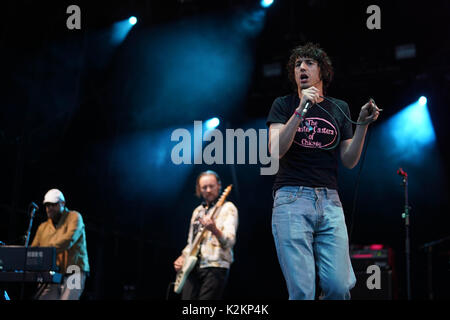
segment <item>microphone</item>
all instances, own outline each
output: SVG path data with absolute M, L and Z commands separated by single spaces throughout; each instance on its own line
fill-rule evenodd
M 33 202 L 31 202 L 29 206 L 29 208 L 33 209 L 32 210 L 30 214 L 33 218 L 37 210 L 39 210 L 39 208 L 37 204 Z
M 313 129 L 310 124 L 305 122 L 304 119 L 304 117 L 306 113 L 312 106 L 313 105 L 311 101 L 309 100 L 307 100 L 303 109 L 301 112 L 301 117 L 303 120 L 305 126 L 308 127 L 308 131 L 311 132 L 313 131 Z
M 406 178 L 407 178 L 408 175 L 407 174 L 402 168 L 400 168 L 397 170 L 397 174 Z
M 309 109 L 310 108 L 312 107 L 312 104 L 310 100 L 307 100 L 303 109 L 301 112 L 301 116 L 303 117 Z

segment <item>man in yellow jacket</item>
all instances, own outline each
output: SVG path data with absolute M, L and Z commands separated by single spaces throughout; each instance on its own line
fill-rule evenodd
M 55 247 L 57 255 L 56 262 L 60 272 L 64 275 L 63 280 L 60 284 L 48 284 L 37 299 L 44 300 L 78 300 L 84 289 L 86 276 L 90 273 L 86 243 L 85 227 L 80 212 L 70 210 L 65 206 L 66 202 L 64 196 L 60 190 L 56 189 L 51 189 L 46 194 L 43 201 L 46 211 L 48 219 L 39 226 L 31 246 L 51 247 Z

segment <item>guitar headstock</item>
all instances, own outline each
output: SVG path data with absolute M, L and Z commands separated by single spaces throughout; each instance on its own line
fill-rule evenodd
M 230 184 L 230 185 L 226 187 L 217 203 L 217 206 L 220 207 L 224 202 L 226 198 L 229 194 L 230 193 L 232 188 L 232 184 Z

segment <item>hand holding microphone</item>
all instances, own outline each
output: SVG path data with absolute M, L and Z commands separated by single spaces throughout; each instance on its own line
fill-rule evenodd
M 299 107 L 298 106 L 297 111 L 300 113 L 304 112 L 305 113 L 309 108 L 320 100 L 320 92 L 316 87 L 312 86 L 307 89 L 302 90 L 302 96 Z
M 302 95 L 300 103 L 298 107 L 296 108 L 295 113 L 296 114 L 303 120 L 306 113 L 315 103 L 319 101 L 320 97 L 319 93 L 320 93 L 318 89 L 312 86 L 307 89 L 302 90 Z
M 307 89 L 302 90 L 302 97 L 300 103 L 295 112 L 295 114 L 299 117 L 301 122 L 304 126 L 308 127 L 309 132 L 310 132 L 314 129 L 307 123 L 302 123 L 304 122 L 304 118 L 307 112 L 315 103 L 319 101 L 320 97 L 320 92 L 316 87 L 312 86 Z

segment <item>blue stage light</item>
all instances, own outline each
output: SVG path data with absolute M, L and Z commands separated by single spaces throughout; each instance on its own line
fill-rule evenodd
M 128 20 L 131 25 L 135 25 L 137 22 L 137 18 L 134 16 L 133 16 L 128 19 L 130 20 Z
M 116 22 L 113 26 L 111 36 L 111 40 L 113 45 L 118 45 L 122 43 L 125 39 L 130 31 L 137 22 L 137 18 L 133 16 L 128 19 L 125 19 L 121 21 Z
M 272 0 L 261 0 L 261 5 L 263 8 L 267 8 L 272 5 L 274 1 Z
M 207 130 L 211 130 L 216 128 L 220 124 L 220 120 L 216 117 L 210 119 L 205 122 L 205 126 Z
M 418 103 L 422 106 L 426 105 L 427 103 L 427 98 L 423 96 L 421 96 L 418 101 L 420 102 Z
M 386 144 L 386 148 L 391 150 L 392 155 L 400 159 L 419 160 L 423 158 L 427 148 L 433 145 L 436 139 L 435 133 L 429 112 L 427 106 L 425 97 L 421 97 L 418 101 L 408 106 L 388 120 L 385 129 L 388 134 L 384 139 Z

